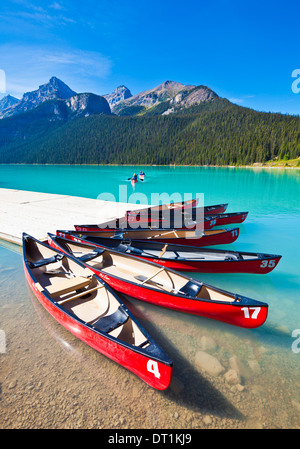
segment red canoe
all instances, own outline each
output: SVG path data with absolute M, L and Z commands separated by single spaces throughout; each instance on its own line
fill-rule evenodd
M 162 391 L 169 386 L 172 376 L 172 362 L 163 352 L 148 333 L 144 330 L 111 288 L 92 271 L 76 259 L 68 254 L 56 250 L 26 234 L 23 234 L 23 260 L 26 279 L 35 295 L 48 312 L 62 325 L 81 340 L 135 374 L 152 387 Z
M 198 198 L 195 199 L 178 202 L 174 202 L 166 204 L 154 206 L 150 206 L 148 209 L 154 210 L 158 210 L 162 211 L 163 210 L 182 209 L 188 209 L 193 208 L 198 206 L 199 200 Z M 135 211 L 127 211 L 130 212 L 137 212 Z
M 97 248 L 93 245 L 74 242 L 64 239 L 52 238 L 48 234 L 48 241 L 50 245 L 59 250 L 69 254 L 73 254 L 107 283 L 117 291 L 143 301 L 168 308 L 225 322 L 237 326 L 249 328 L 255 328 L 260 326 L 265 322 L 268 312 L 268 304 L 228 292 L 193 279 L 189 277 L 160 265 L 108 249 L 102 248 Z
M 278 255 L 258 253 L 242 252 L 204 248 L 199 248 L 192 246 L 168 244 L 152 241 L 140 241 L 134 240 L 128 241 L 120 239 L 104 238 L 93 237 L 91 240 L 77 237 L 76 240 L 78 242 L 91 244 L 98 247 L 110 249 L 156 263 L 171 269 L 182 271 L 209 273 L 245 273 L 266 274 L 272 271 L 278 264 L 282 256 Z M 51 235 L 51 238 L 55 240 L 56 237 Z
M 71 240 L 75 240 L 77 236 L 80 237 L 91 238 L 95 237 L 108 238 L 119 238 L 133 240 L 151 240 L 160 242 L 184 245 L 189 245 L 199 247 L 232 243 L 239 237 L 239 228 L 233 228 L 231 229 L 224 229 L 200 231 L 193 230 L 161 229 L 152 230 L 147 229 L 125 230 L 103 230 L 98 232 L 61 230 L 56 231 L 57 235 L 68 238 Z
M 99 224 L 92 224 L 74 225 L 76 231 L 89 232 L 96 232 L 109 229 L 112 230 L 124 229 L 129 230 L 141 228 L 146 229 L 195 229 L 211 229 L 215 226 L 221 226 L 229 224 L 235 224 L 244 222 L 249 212 L 236 212 L 238 213 L 217 214 L 204 216 L 203 221 L 198 222 L 190 219 L 172 219 L 170 216 L 170 220 L 164 219 L 159 219 L 155 220 L 155 218 L 149 221 L 147 217 L 140 216 L 137 222 L 133 220 L 127 221 L 125 217 L 115 219 Z
M 216 218 L 214 217 L 210 218 L 204 217 L 203 221 L 199 222 L 194 221 L 189 219 L 176 221 L 172 220 L 153 220 L 153 222 L 148 222 L 148 220 L 144 220 L 140 219 L 137 222 L 133 221 L 126 222 L 128 221 L 124 218 L 119 218 L 98 224 L 94 224 L 74 225 L 76 231 L 81 231 L 96 232 L 104 230 L 116 230 L 123 229 L 129 230 L 142 228 L 143 229 L 201 229 L 212 229 L 212 227 L 216 226 Z
M 230 213 L 218 214 L 206 215 L 205 218 L 208 219 L 212 226 L 222 226 L 230 224 L 236 224 L 241 223 L 245 221 L 248 215 L 248 212 L 238 212 L 234 213 Z
M 132 220 L 138 221 L 142 219 L 144 220 L 146 219 L 151 222 L 151 218 L 163 218 L 165 214 L 169 219 L 169 214 L 175 213 L 182 213 L 186 216 L 195 219 L 203 215 L 207 215 L 224 213 L 228 207 L 228 203 L 221 204 L 209 206 L 201 206 L 197 207 L 199 200 L 194 200 L 178 203 L 168 204 L 157 206 L 151 206 L 147 208 L 136 210 L 127 211 L 125 215 L 125 219 L 129 222 Z

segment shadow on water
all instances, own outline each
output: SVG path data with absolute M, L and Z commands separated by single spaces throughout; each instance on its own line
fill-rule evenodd
M 42 328 L 46 330 L 48 335 L 53 339 L 64 352 L 67 357 L 63 357 L 61 363 L 66 364 L 65 371 L 65 376 L 68 377 L 68 368 L 67 366 L 70 361 L 75 361 L 76 365 L 81 367 L 91 378 L 99 380 L 100 389 L 100 394 L 103 389 L 113 396 L 114 402 L 117 400 L 120 408 L 124 400 L 124 394 L 119 386 L 123 383 L 118 380 L 118 387 L 117 389 L 111 379 L 115 373 L 115 368 L 118 367 L 126 372 L 125 368 L 121 367 L 92 348 L 85 344 L 79 339 L 68 331 L 53 318 L 44 308 L 33 293 L 26 281 L 28 293 L 30 298 L 35 312 L 41 324 Z M 112 371 L 112 375 L 107 378 L 108 369 Z M 47 346 L 50 341 L 47 338 Z M 47 351 L 46 346 L 44 351 Z
M 199 372 L 193 362 L 194 358 L 188 345 L 194 338 L 194 334 L 189 330 L 194 328 L 199 329 L 199 338 L 203 333 L 218 332 L 222 337 L 222 351 L 227 352 L 231 355 L 235 353 L 232 349 L 232 340 L 239 340 L 240 347 L 236 347 L 236 354 L 250 340 L 256 344 L 258 354 L 262 345 L 270 345 L 276 347 L 290 348 L 291 343 L 290 334 L 270 322 L 257 329 L 243 329 L 199 317 L 161 308 L 150 304 L 142 304 L 137 300 L 123 295 L 119 295 L 138 320 L 165 352 L 173 361 L 173 379 L 169 388 L 164 391 L 156 391 L 156 401 L 160 395 L 162 401 L 168 400 L 176 405 L 183 406 L 191 413 L 212 414 L 218 417 L 244 421 L 245 417 L 210 381 Z M 147 401 L 147 396 L 152 389 L 131 373 L 83 343 L 56 322 L 41 305 L 28 286 L 28 291 L 35 311 L 43 327 L 68 355 L 68 361 L 72 360 L 91 376 L 99 381 L 99 395 L 105 390 L 111 394 L 119 404 L 120 408 L 124 407 L 124 386 L 126 391 L 126 400 L 134 403 L 143 397 Z M 198 340 L 194 342 L 197 351 Z M 144 408 L 143 401 L 138 406 Z
M 159 332 L 156 326 L 150 321 L 145 319 L 133 303 L 133 299 L 123 295 L 122 298 L 132 312 L 137 318 L 144 328 L 153 336 L 155 340 L 173 361 L 173 379 L 170 388 L 160 393 L 171 401 L 184 406 L 192 411 L 207 414 L 213 414 L 222 418 L 243 419 L 243 414 L 229 402 L 227 398 L 219 391 L 206 379 L 197 370 L 180 352 L 173 343 Z M 170 315 L 178 312 L 167 310 Z M 184 387 L 182 388 L 177 388 L 178 382 Z
M 243 419 L 243 415 L 239 412 L 237 408 L 232 405 L 227 398 L 196 370 L 192 364 L 178 352 L 175 346 L 169 341 L 159 342 L 162 343 L 165 350 L 172 359 L 174 364 L 173 373 L 173 379 L 170 389 L 166 390 L 163 394 L 171 400 L 192 410 L 204 414 L 212 414 L 222 418 Z M 177 379 L 184 385 L 184 389 L 180 392 L 176 393 L 176 385 Z M 175 385 L 173 389 L 172 385 Z
M 275 350 L 275 348 L 279 348 L 283 349 L 290 350 L 291 346 L 291 333 L 285 329 L 281 329 L 274 324 L 270 323 L 266 323 L 263 327 L 257 330 L 257 334 L 263 343 L 263 344 L 273 346 Z

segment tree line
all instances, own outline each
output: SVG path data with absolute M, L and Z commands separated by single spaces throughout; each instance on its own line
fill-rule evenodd
M 264 113 L 235 105 L 224 99 L 216 99 L 212 101 L 167 115 L 155 115 L 155 108 L 143 115 L 113 116 L 91 116 L 60 123 L 38 120 L 31 122 L 29 118 L 23 123 L 21 119 L 9 119 L 0 121 L 0 163 L 102 164 L 201 165 L 245 165 L 272 160 L 277 157 L 281 159 L 288 158 L 292 159 L 300 156 L 300 117 L 274 113 Z M 160 113 L 165 107 L 161 104 L 158 108 Z M 10 133 L 14 133 L 14 137 L 10 138 Z

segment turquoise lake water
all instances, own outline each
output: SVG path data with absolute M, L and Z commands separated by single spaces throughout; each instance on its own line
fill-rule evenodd
M 96 198 L 105 192 L 112 194 L 118 200 L 135 200 L 134 194 L 144 194 L 150 204 L 155 193 L 159 194 L 166 193 L 170 195 L 178 193 L 184 198 L 184 194 L 195 196 L 203 193 L 204 205 L 230 203 L 226 212 L 249 211 L 248 218 L 240 227 L 240 238 L 229 247 L 239 250 L 265 252 L 283 256 L 276 270 L 266 276 L 226 275 L 206 275 L 201 277 L 219 284 L 236 287 L 260 299 L 271 301 L 270 315 L 276 317 L 276 312 L 282 311 L 285 316 L 285 323 L 279 322 L 293 328 L 300 328 L 300 308 L 298 304 L 298 298 L 300 282 L 299 270 L 300 242 L 299 234 L 300 228 L 300 170 L 261 169 L 177 167 L 120 167 L 86 166 L 12 166 L 0 166 L 0 187 L 70 195 L 92 198 Z M 134 172 L 138 173 L 142 169 L 146 172 L 145 182 L 139 182 L 133 187 L 128 179 Z M 286 301 L 295 301 L 293 313 L 279 305 Z
M 216 286 L 269 303 L 269 316 L 262 328 L 245 332 L 218 323 L 152 307 L 133 302 L 139 313 L 151 327 L 151 320 L 156 319 L 154 331 L 160 333 L 165 331 L 164 338 L 177 341 L 177 349 L 181 357 L 192 357 L 190 343 L 191 333 L 197 335 L 199 329 L 219 342 L 219 348 L 224 334 L 227 339 L 224 343 L 229 356 L 240 354 L 242 342 L 260 348 L 260 365 L 264 367 L 264 376 L 255 379 L 254 389 L 249 385 L 240 393 L 235 392 L 234 399 L 229 399 L 235 387 L 229 388 L 225 399 L 234 403 L 239 393 L 239 405 L 234 405 L 247 416 L 247 425 L 236 417 L 225 417 L 205 407 L 195 412 L 195 404 L 184 403 L 181 392 L 175 399 L 164 397 L 151 402 L 157 418 L 144 421 L 152 428 L 160 427 L 161 421 L 165 427 L 203 427 L 203 416 L 209 414 L 212 424 L 207 427 L 299 427 L 300 399 L 299 395 L 300 383 L 300 343 L 296 340 L 300 333 L 300 262 L 300 170 L 191 167 L 47 166 L 0 165 L 0 188 L 27 190 L 95 198 L 106 191 L 118 200 L 131 202 L 137 198 L 147 199 L 150 204 L 155 194 L 174 194 L 199 196 L 205 205 L 229 203 L 227 212 L 249 211 L 247 221 L 239 225 L 240 235 L 235 244 L 223 246 L 229 249 L 278 254 L 283 256 L 277 267 L 269 275 L 223 274 L 192 274 L 197 278 Z M 1 294 L 2 315 L 1 330 L 7 328 L 8 341 L 15 327 L 11 313 L 16 305 L 23 310 L 30 299 L 26 289 L 24 298 L 24 281 L 16 281 L 24 275 L 20 255 L 2 247 L 0 251 L 0 284 L 5 286 Z M 169 420 L 156 409 L 161 400 L 166 401 L 165 407 L 184 417 L 183 422 Z M 250 392 L 263 396 L 260 412 L 247 408 L 247 403 L 251 402 Z M 182 338 L 179 342 L 174 335 L 174 321 L 189 324 L 190 332 L 178 331 Z M 138 182 L 133 188 L 128 178 L 141 170 L 146 174 L 144 182 Z M 217 378 L 212 397 L 218 398 L 223 387 Z M 10 393 L 16 389 L 12 388 L 7 391 L 7 410 L 13 410 Z M 116 427 L 131 427 L 129 418 L 122 423 L 122 419 L 118 418 Z M 26 427 L 20 417 L 19 424 L 3 423 L 3 427 Z M 279 419 L 277 397 L 285 419 Z M 139 408 L 141 415 L 147 414 L 141 401 Z M 89 422 L 80 421 L 79 427 L 89 427 Z M 283 386 L 283 380 L 288 375 L 290 382 L 287 386 Z M 185 379 L 176 371 L 180 383 L 185 384 Z M 238 337 L 238 348 L 230 342 Z M 34 308 L 24 321 L 35 315 Z M 143 428 L 142 420 L 134 423 Z M 223 348 L 218 356 L 225 357 Z M 188 391 L 187 395 L 194 396 L 194 391 Z M 271 378 L 273 392 L 269 391 Z M 35 419 L 33 426 L 40 427 Z M 198 422 L 195 413 L 201 415 Z M 5 358 L 0 354 L 0 362 Z M 114 365 L 112 371 L 118 373 Z M 35 371 L 34 378 L 39 377 Z M 175 358 L 177 353 L 173 348 Z M 31 410 L 29 404 L 26 410 Z

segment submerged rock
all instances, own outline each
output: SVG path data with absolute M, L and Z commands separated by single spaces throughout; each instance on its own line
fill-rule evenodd
M 236 385 L 241 383 L 241 378 L 239 374 L 236 370 L 232 369 L 230 369 L 225 373 L 224 377 L 226 381 L 229 385 Z
M 213 376 L 217 376 L 221 374 L 225 371 L 225 369 L 222 365 L 217 358 L 203 351 L 198 351 L 195 358 L 195 364 L 197 368 L 204 371 Z
M 236 371 L 239 376 L 245 379 L 250 378 L 252 375 L 251 369 L 247 366 L 239 359 L 235 356 L 234 356 L 229 359 L 229 364 L 231 369 Z
M 206 336 L 202 336 L 200 340 L 201 348 L 205 351 L 213 351 L 217 348 L 217 344 L 213 338 Z

